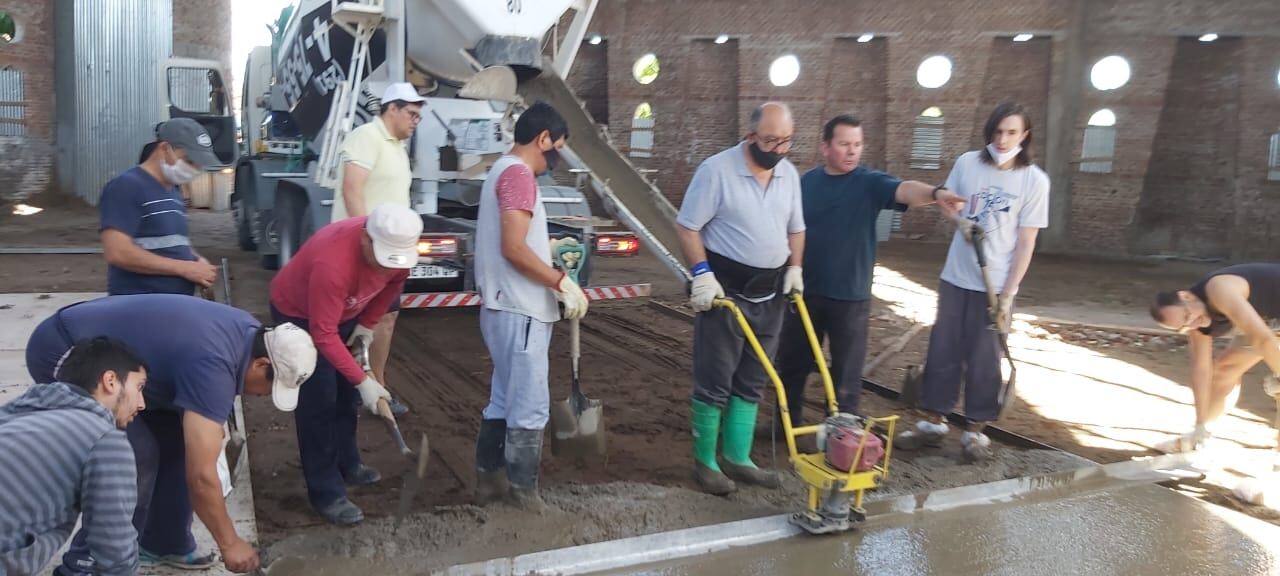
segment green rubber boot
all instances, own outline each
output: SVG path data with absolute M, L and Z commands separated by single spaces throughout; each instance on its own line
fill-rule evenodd
M 693 399 L 692 404 L 693 437 L 695 464 L 695 477 L 699 485 L 705 492 L 716 495 L 726 495 L 736 490 L 736 486 L 721 470 L 716 460 L 716 451 L 721 421 L 722 409 Z
M 758 404 L 749 402 L 736 396 L 732 396 L 725 416 L 723 427 L 723 454 L 724 458 L 723 471 L 733 481 L 770 488 L 777 488 L 780 484 L 776 475 L 758 468 L 750 459 L 758 411 Z

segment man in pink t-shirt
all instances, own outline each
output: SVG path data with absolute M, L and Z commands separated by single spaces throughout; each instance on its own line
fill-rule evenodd
M 517 505 L 539 513 L 546 507 L 536 491 L 544 428 L 549 417 L 548 352 L 553 322 L 561 319 L 556 300 L 564 303 L 566 319 L 582 318 L 587 308 L 587 299 L 573 279 L 553 267 L 545 210 L 540 201 L 535 174 L 553 170 L 569 131 L 563 117 L 549 105 L 538 102 L 522 113 L 515 126 L 515 144 L 511 152 L 495 162 L 482 189 L 477 226 L 475 254 L 476 283 L 484 301 L 479 323 L 494 366 L 490 402 L 484 410 L 477 446 L 477 503 L 482 504 L 507 496 Z
M 410 268 L 418 262 L 417 244 L 422 230 L 422 218 L 407 207 L 384 203 L 365 217 L 350 218 L 322 227 L 272 281 L 270 301 L 273 316 L 279 322 L 290 322 L 309 331 L 319 353 L 313 375 L 301 388 L 295 418 L 302 467 L 311 505 L 325 520 L 338 525 L 351 525 L 363 520 L 363 512 L 347 498 L 345 484 L 366 485 L 379 481 L 380 473 L 361 463 L 356 443 L 357 401 L 375 415 L 378 400 L 391 398 L 385 388 L 355 360 L 345 343 L 355 334 L 370 336 L 389 306 L 401 293 Z

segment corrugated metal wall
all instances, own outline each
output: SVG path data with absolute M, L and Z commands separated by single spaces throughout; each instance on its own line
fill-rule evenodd
M 172 52 L 172 0 L 57 0 L 58 53 L 56 94 L 58 101 L 58 175 L 61 188 L 96 205 L 105 183 L 117 174 L 136 164 L 142 146 L 153 139 L 155 126 L 163 117 L 162 95 L 164 79 L 163 65 Z

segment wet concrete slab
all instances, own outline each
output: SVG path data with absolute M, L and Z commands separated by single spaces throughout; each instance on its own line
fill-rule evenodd
M 833 537 L 801 537 L 648 567 L 611 572 L 618 575 L 675 576 L 784 575 L 870 575 L 881 576 L 939 574 L 1026 575 L 1030 574 L 1131 575 L 1167 576 L 1225 574 L 1244 576 L 1280 574 L 1280 527 L 1155 486 L 1141 485 L 1049 499 L 1038 499 L 935 513 L 928 512 L 879 520 L 854 533 Z

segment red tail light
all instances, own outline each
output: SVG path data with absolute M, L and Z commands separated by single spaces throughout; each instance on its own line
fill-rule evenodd
M 595 253 L 602 256 L 631 256 L 637 254 L 640 247 L 639 240 L 632 234 L 625 233 L 623 234 L 615 234 L 603 235 L 596 238 L 595 249 Z
M 418 245 L 418 252 L 420 256 L 434 258 L 449 258 L 456 257 L 459 252 L 459 240 L 457 236 L 451 235 L 444 235 L 431 234 L 421 236 Z

